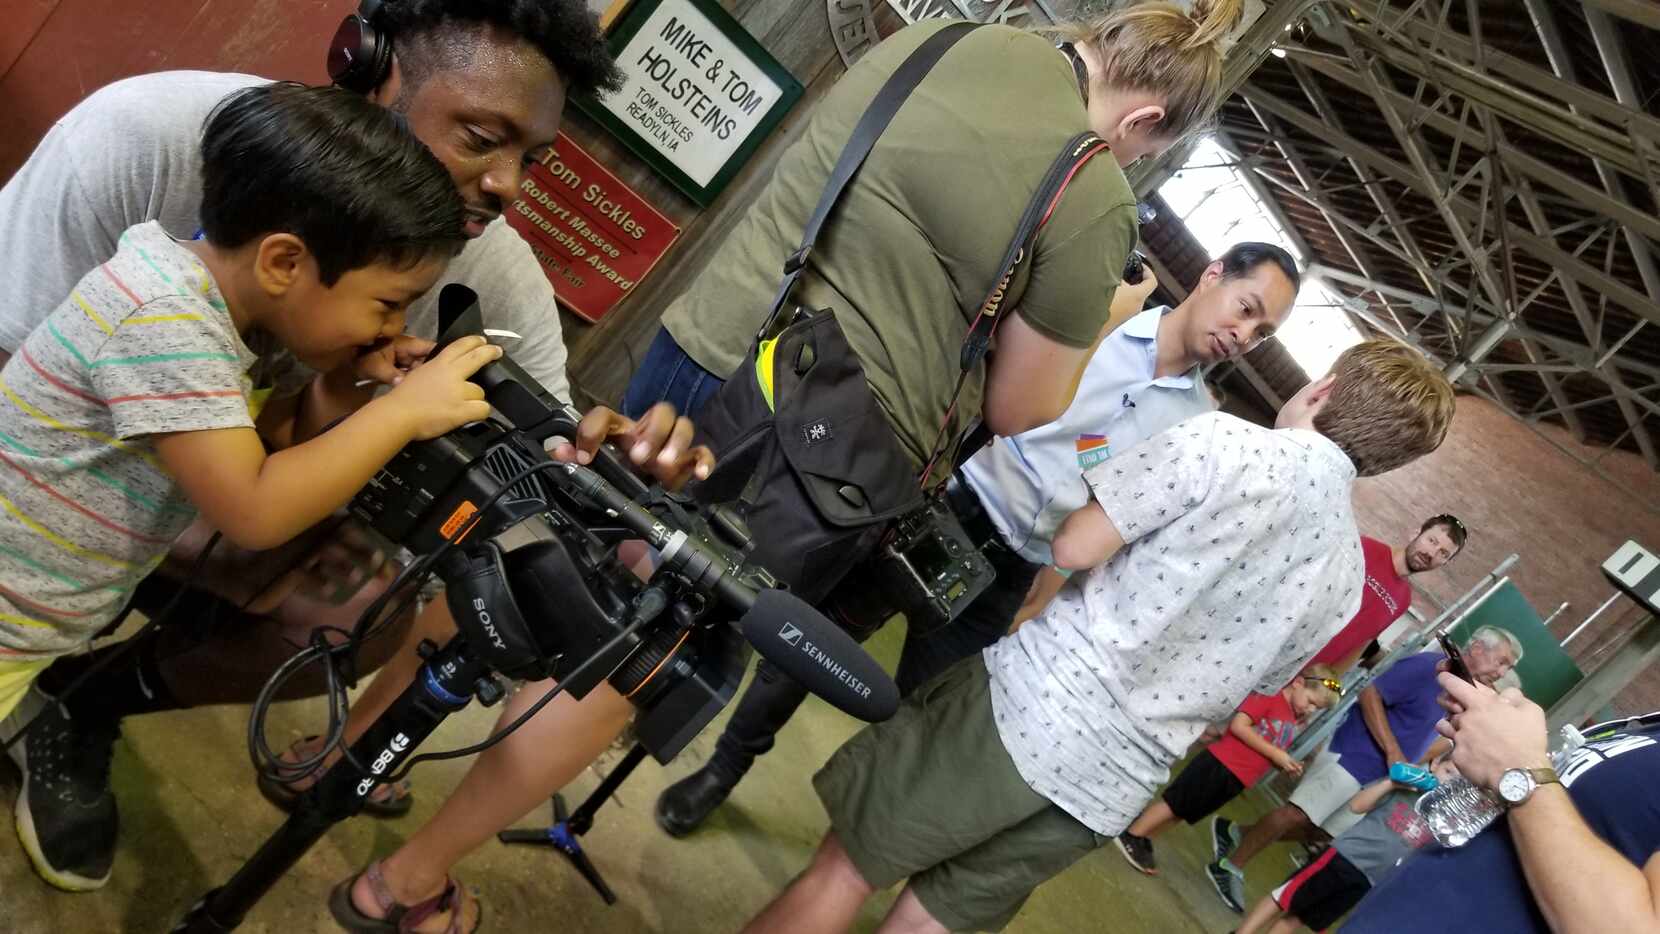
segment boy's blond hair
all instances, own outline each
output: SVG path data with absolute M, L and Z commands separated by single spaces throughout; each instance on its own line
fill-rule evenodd
M 1311 664 L 1305 668 L 1299 677 L 1304 687 L 1314 698 L 1317 705 L 1322 708 L 1330 708 L 1340 700 L 1339 692 L 1332 689 L 1324 682 L 1330 681 L 1340 683 L 1340 678 L 1333 668 L 1325 664 Z
M 1353 346 L 1341 354 L 1330 370 L 1336 381 L 1324 405 L 1314 420 L 1315 429 L 1338 445 L 1353 462 L 1359 476 L 1373 476 L 1401 466 L 1435 450 L 1444 440 L 1453 418 L 1455 403 L 1454 390 L 1441 371 L 1416 350 L 1394 340 L 1372 340 Z

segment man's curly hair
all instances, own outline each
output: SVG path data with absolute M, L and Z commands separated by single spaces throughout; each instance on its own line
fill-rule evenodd
M 406 88 L 413 91 L 436 72 L 467 67 L 473 59 L 481 27 L 494 27 L 518 36 L 541 52 L 551 63 L 572 94 L 586 94 L 617 89 L 623 81 L 595 18 L 582 0 L 387 0 L 377 15 L 376 24 L 392 36 Z

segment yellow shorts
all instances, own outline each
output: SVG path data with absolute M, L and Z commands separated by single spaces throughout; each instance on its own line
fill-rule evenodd
M 54 661 L 53 657 L 18 660 L 0 660 L 0 720 L 9 715 L 37 676 Z

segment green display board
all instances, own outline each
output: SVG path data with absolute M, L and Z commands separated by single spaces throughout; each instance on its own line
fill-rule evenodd
M 1545 626 L 1539 615 L 1515 586 L 1507 581 L 1477 605 L 1452 632 L 1453 640 L 1461 646 L 1476 629 L 1490 625 L 1509 631 L 1523 644 L 1524 655 L 1516 670 L 1521 680 L 1523 693 L 1536 703 L 1547 709 L 1583 678 L 1583 674 Z

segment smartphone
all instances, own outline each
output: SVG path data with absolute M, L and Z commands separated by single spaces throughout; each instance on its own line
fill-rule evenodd
M 1474 683 L 1472 678 L 1459 650 L 1445 633 L 1438 635 L 1439 644 L 1448 658 L 1448 671 L 1468 683 Z

